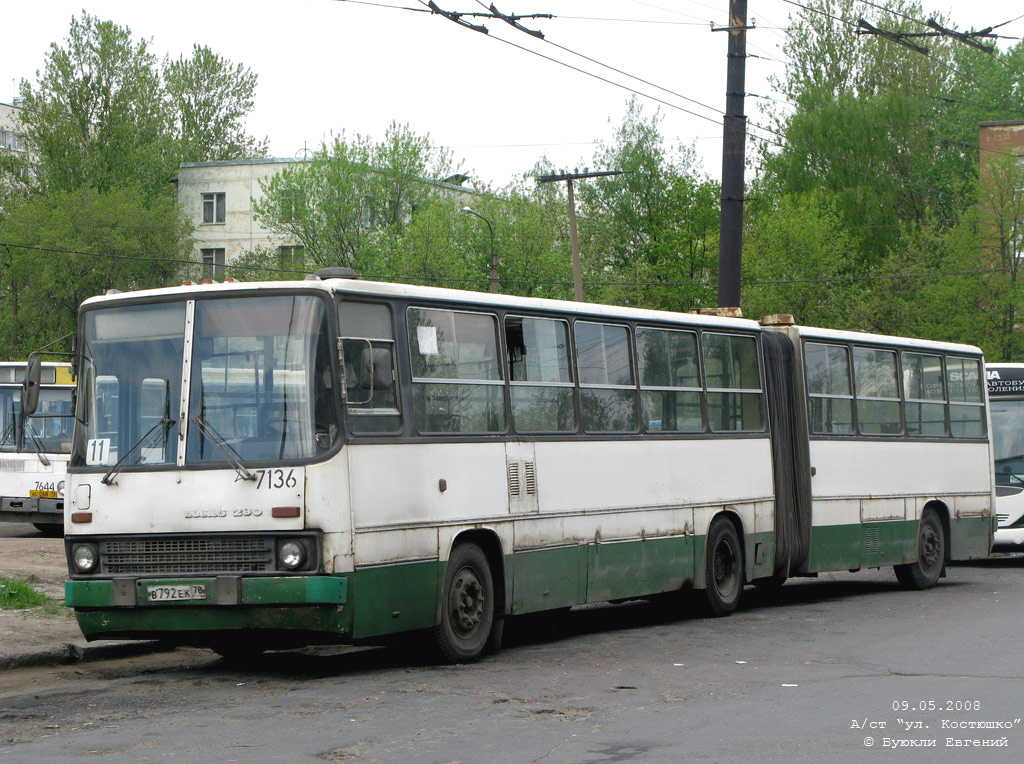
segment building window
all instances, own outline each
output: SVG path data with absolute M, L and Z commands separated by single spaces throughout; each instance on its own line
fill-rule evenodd
M 225 221 L 225 193 L 222 192 L 218 193 L 202 193 L 203 207 L 203 224 L 223 224 Z
M 280 269 L 287 270 L 304 271 L 305 267 L 304 245 L 286 245 L 278 247 L 278 263 Z
M 224 277 L 225 263 L 225 248 L 205 248 L 201 250 L 203 265 L 203 272 L 204 278 L 222 279 Z

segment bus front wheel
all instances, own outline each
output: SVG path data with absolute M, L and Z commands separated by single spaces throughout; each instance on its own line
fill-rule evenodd
M 705 562 L 706 586 L 704 591 L 707 607 L 711 615 L 716 617 L 727 616 L 737 608 L 742 590 L 744 577 L 742 548 L 734 525 L 726 517 L 718 517 L 712 523 L 708 532 Z
M 942 572 L 945 558 L 945 537 L 942 523 L 934 509 L 926 508 L 922 514 L 917 541 L 917 560 L 912 563 L 894 566 L 897 579 L 904 588 L 918 590 L 929 588 L 937 582 Z
M 443 592 L 440 622 L 434 628 L 435 640 L 441 659 L 451 663 L 471 662 L 478 659 L 487 647 L 494 623 L 495 612 L 493 579 L 487 559 L 480 547 L 472 543 L 464 543 L 454 548 L 448 561 Z

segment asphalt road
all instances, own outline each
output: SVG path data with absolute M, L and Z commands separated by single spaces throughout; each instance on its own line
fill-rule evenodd
M 1024 615 L 1024 557 L 955 566 L 937 588 L 922 593 L 899 590 L 890 569 L 793 581 L 772 594 L 748 588 L 738 613 L 724 620 L 681 616 L 645 602 L 573 610 L 560 632 L 536 617 L 512 630 L 505 650 L 473 666 L 432 666 L 407 647 L 271 653 L 252 666 L 235 669 L 201 649 L 69 667 L 4 672 L 0 677 L 0 759 L 11 762 L 246 762 L 345 762 L 605 764 L 611 762 L 1015 762 L 1024 759 L 1024 673 L 1020 660 Z M 950 741 L 990 742 L 982 748 Z

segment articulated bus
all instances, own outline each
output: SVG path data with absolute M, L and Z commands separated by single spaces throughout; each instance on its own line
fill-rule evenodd
M 39 400 L 34 417 L 22 417 L 21 399 L 26 367 L 26 362 L 0 362 L 0 521 L 31 523 L 46 535 L 59 536 L 63 532 L 65 475 L 72 441 L 72 421 L 71 412 L 73 386 L 70 363 L 45 363 L 41 366 L 39 383 Z
M 944 573 L 945 561 L 987 556 L 992 542 L 994 493 L 982 353 L 975 347 L 795 326 L 787 320 L 746 320 L 362 281 L 344 269 L 325 269 L 301 282 L 191 285 L 89 298 L 81 308 L 77 346 L 78 392 L 66 511 L 67 600 L 87 638 L 155 638 L 206 646 L 230 657 L 313 643 L 378 640 L 399 632 L 420 631 L 447 661 L 469 661 L 498 646 L 506 618 L 595 602 L 660 596 L 725 616 L 736 608 L 745 584 L 776 586 L 791 577 L 890 565 L 907 588 L 930 588 Z
M 1002 552 L 1024 552 L 1024 363 L 987 364 L 986 372 L 991 414 L 995 472 L 997 527 L 994 539 L 994 550 Z

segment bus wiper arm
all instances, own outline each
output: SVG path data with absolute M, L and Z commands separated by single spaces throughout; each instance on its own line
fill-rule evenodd
M 114 485 L 114 478 L 119 472 L 121 467 L 138 448 L 149 439 L 150 435 L 160 427 L 164 428 L 163 432 L 166 433 L 167 429 L 175 422 L 167 417 L 158 422 L 128 449 L 125 453 L 111 468 L 100 481 L 104 484 L 109 485 Z
M 216 431 L 211 424 L 207 423 L 200 415 L 191 420 L 200 428 L 201 434 L 219 447 L 226 456 L 228 461 L 236 471 L 242 480 L 256 480 L 256 475 L 246 468 L 242 462 L 240 456 Z
M 26 431 L 29 435 L 37 449 L 36 455 L 41 463 L 45 466 L 50 466 L 51 462 L 50 461 L 43 452 L 44 450 L 42 442 L 30 427 L 26 427 Z

